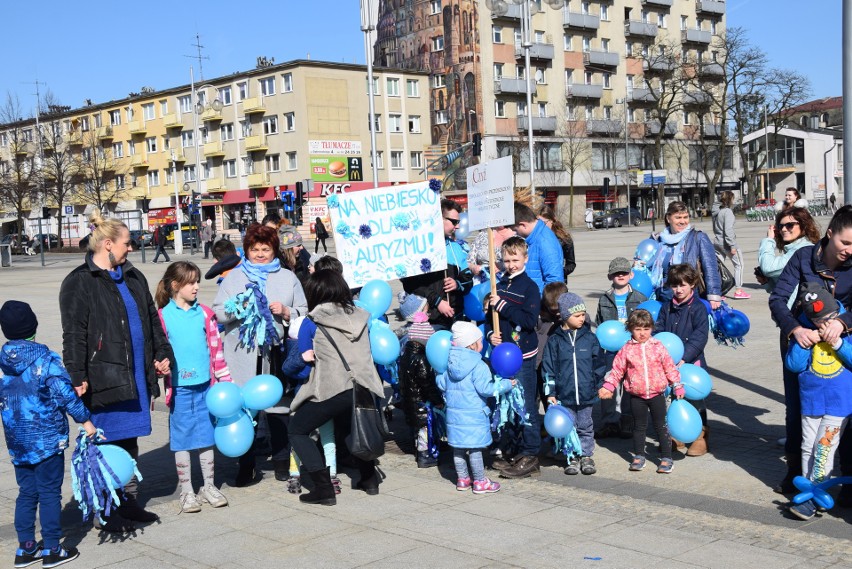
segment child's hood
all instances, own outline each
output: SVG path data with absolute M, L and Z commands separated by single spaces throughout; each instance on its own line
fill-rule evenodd
M 458 382 L 468 376 L 482 359 L 481 354 L 465 347 L 452 346 L 450 351 L 447 375 L 450 380 Z
M 0 370 L 6 375 L 20 375 L 36 360 L 49 352 L 47 346 L 34 342 L 26 340 L 14 340 L 6 343 L 0 350 Z

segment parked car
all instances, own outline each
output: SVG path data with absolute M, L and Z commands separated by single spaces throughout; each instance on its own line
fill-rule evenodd
M 615 227 L 620 227 L 628 224 L 628 208 L 617 208 L 606 212 L 601 215 L 594 218 L 593 222 L 594 228 Z M 635 208 L 630 208 L 629 224 L 630 223 L 636 226 L 640 225 L 642 221 L 642 217 L 639 211 Z
M 197 225 L 187 222 L 181 223 L 181 232 L 182 242 L 184 247 L 191 247 L 193 244 L 197 247 L 200 242 Z M 163 225 L 162 230 L 166 231 L 167 247 L 174 248 L 174 240 L 175 238 L 174 231 L 177 227 L 176 223 Z
M 64 246 L 63 240 L 56 234 L 35 234 L 33 237 L 29 245 L 32 250 L 37 253 L 40 252 L 42 245 L 48 250 L 58 249 Z
M 146 230 L 130 230 L 131 244 L 134 251 L 136 251 L 140 249 L 142 245 L 148 248 L 153 246 L 153 233 Z
M 27 235 L 8 234 L 0 238 L 0 245 L 11 245 L 13 249 L 17 248 L 22 243 L 29 243 L 30 239 Z

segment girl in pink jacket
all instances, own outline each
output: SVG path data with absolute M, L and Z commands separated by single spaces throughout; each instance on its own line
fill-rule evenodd
M 633 396 L 630 400 L 634 419 L 633 442 L 634 457 L 629 467 L 630 471 L 641 471 L 645 465 L 645 442 L 649 411 L 658 436 L 661 458 L 657 473 L 671 474 L 673 466 L 671 444 L 666 425 L 666 404 L 664 392 L 669 384 L 678 400 L 684 396 L 684 389 L 680 382 L 680 375 L 664 345 L 650 336 L 655 326 L 654 319 L 647 310 L 637 309 L 627 318 L 626 327 L 633 337 L 619 351 L 599 393 L 600 399 L 610 399 L 620 383 L 624 379 L 624 389 Z

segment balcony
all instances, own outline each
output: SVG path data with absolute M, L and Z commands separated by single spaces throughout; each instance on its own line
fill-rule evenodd
M 243 111 L 245 115 L 254 114 L 261 114 L 266 112 L 266 110 L 261 99 L 258 97 L 250 97 L 252 98 L 247 98 L 242 101 L 243 105 Z
M 567 93 L 569 97 L 588 99 L 601 99 L 603 91 L 603 86 L 599 84 L 573 84 L 567 86 Z
M 654 6 L 667 8 L 671 8 L 673 4 L 673 0 L 641 0 L 642 5 Z
M 724 77 L 725 73 L 723 66 L 718 63 L 714 62 L 705 64 L 700 67 L 699 74 L 702 79 L 720 79 Z
M 555 132 L 557 127 L 557 121 L 556 117 L 532 117 L 532 125 L 533 131 L 548 132 Z M 519 131 L 527 131 L 529 127 L 528 117 L 524 116 L 517 116 L 517 127 Z
M 554 56 L 554 47 L 552 43 L 534 43 L 529 47 L 531 60 L 553 60 Z M 520 43 L 515 43 L 515 53 L 517 59 L 525 56 L 525 51 Z
M 670 73 L 677 67 L 677 63 L 669 58 L 660 56 L 652 60 L 643 60 L 643 69 L 645 74 L 664 73 Z
M 713 0 L 697 0 L 696 5 L 696 11 L 709 14 L 722 15 L 725 13 L 725 2 Z
M 600 26 L 600 18 L 597 16 L 573 12 L 564 12 L 563 19 L 563 27 L 578 30 L 597 30 Z
M 221 121 L 223 117 L 222 116 L 221 109 L 217 110 L 211 107 L 205 109 L 201 116 L 202 122 L 210 122 Z
M 75 131 L 68 133 L 68 140 L 67 142 L 69 146 L 79 146 L 83 144 L 82 133 Z
M 20 157 L 29 155 L 29 143 L 25 141 L 24 142 L 20 142 L 16 144 L 14 150 L 14 154 Z
M 645 126 L 646 136 L 656 136 L 660 133 L 661 127 L 660 121 L 649 121 L 645 122 Z M 677 132 L 677 123 L 673 121 L 668 121 L 665 125 L 663 132 L 663 136 L 669 137 L 674 136 Z
M 170 129 L 174 128 L 181 129 L 183 128 L 181 117 L 174 113 L 167 115 L 163 117 L 163 121 L 165 128 Z
M 628 90 L 628 101 L 635 104 L 647 103 L 654 104 L 659 98 L 659 90 L 653 90 L 648 87 L 635 87 Z
M 133 168 L 146 169 L 148 168 L 147 156 L 143 154 L 136 154 L 131 157 L 131 165 Z
M 205 157 L 221 157 L 225 156 L 225 152 L 222 145 L 223 144 L 219 141 L 204 144 L 203 149 L 203 153 Z
M 712 32 L 699 29 L 688 29 L 681 31 L 682 42 L 687 43 L 710 44 L 712 37 Z
M 595 134 L 614 135 L 620 133 L 622 130 L 623 125 L 621 121 L 612 120 L 606 119 L 602 120 L 596 119 L 586 121 L 587 132 L 590 134 Z
M 180 151 L 174 151 L 169 157 L 169 161 L 172 162 L 182 162 L 180 163 L 186 162 L 186 158 L 182 150 Z
M 112 126 L 104 126 L 97 129 L 97 138 L 100 140 L 109 140 L 113 139 L 113 130 Z
M 516 4 L 509 3 L 508 8 L 506 14 L 500 16 L 496 15 L 492 12 L 491 16 L 493 20 L 501 19 L 512 20 L 520 20 L 521 16 L 521 6 Z
M 265 135 L 253 135 L 255 136 L 250 136 L 245 139 L 245 147 L 246 151 L 250 152 L 257 151 L 264 151 L 268 150 L 268 144 Z
M 703 134 L 704 138 L 721 138 L 723 126 L 718 124 L 707 124 L 703 126 Z
M 515 94 L 517 95 L 526 94 L 527 84 L 527 80 L 515 78 L 502 77 L 494 81 L 494 90 L 495 94 Z M 533 89 L 533 94 L 535 94 L 535 89 Z
M 210 179 L 206 180 L 206 188 L 208 192 L 216 192 L 225 191 L 226 188 L 223 179 L 213 178 L 215 179 Z
M 590 65 L 608 67 L 617 67 L 619 62 L 620 57 L 618 53 L 595 50 L 591 50 L 583 53 L 583 59 L 584 65 Z
M 249 188 L 254 188 L 265 187 L 269 185 L 269 178 L 267 174 L 261 173 L 255 174 L 248 174 L 248 184 Z
M 654 38 L 658 35 L 658 25 L 646 22 L 630 20 L 630 21 L 625 22 L 625 35 L 630 36 L 638 36 Z
M 710 104 L 712 100 L 710 93 L 699 91 L 688 91 L 683 94 L 683 104 L 686 106 L 705 106 Z

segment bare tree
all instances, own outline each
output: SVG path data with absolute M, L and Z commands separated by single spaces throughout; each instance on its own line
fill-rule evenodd
M 80 153 L 76 157 L 74 168 L 76 177 L 80 182 L 74 186 L 74 198 L 94 205 L 101 210 L 105 205 L 118 202 L 125 198 L 129 193 L 129 185 L 126 179 L 128 172 L 127 166 L 113 156 L 112 148 L 106 148 L 99 138 L 97 131 L 88 131 L 81 133 L 74 132 L 71 136 L 82 136 L 82 147 Z
M 38 200 L 39 164 L 36 159 L 37 146 L 34 142 L 34 123 L 23 119 L 23 110 L 17 96 L 7 92 L 6 100 L 0 110 L 0 124 L 6 124 L 4 133 L 7 138 L 8 159 L 0 162 L 0 202 L 13 209 L 17 216 L 17 234 L 25 233 L 23 212 L 30 210 Z
M 47 200 L 55 205 L 57 209 L 58 234 L 61 235 L 64 210 L 64 205 L 70 201 L 74 191 L 74 185 L 80 181 L 79 164 L 78 158 L 73 151 L 68 138 L 63 135 L 61 122 L 56 118 L 51 118 L 51 114 L 42 114 L 43 121 L 41 127 L 43 161 L 42 166 L 42 181 L 45 196 Z M 54 113 L 58 110 L 54 106 L 50 106 Z
M 565 130 L 561 136 L 562 148 L 563 168 L 569 179 L 569 227 L 574 228 L 574 177 L 578 172 L 589 164 L 591 156 L 591 146 L 585 131 L 576 121 L 562 121 Z
M 682 60 L 681 44 L 667 38 L 658 41 L 647 49 L 647 53 L 643 55 L 644 86 L 633 88 L 630 104 L 645 106 L 646 134 L 653 141 L 652 160 L 654 169 L 662 169 L 664 165 L 664 147 L 667 143 L 666 139 L 671 137 L 676 129 L 678 115 L 690 101 L 688 88 L 690 73 L 690 62 Z

